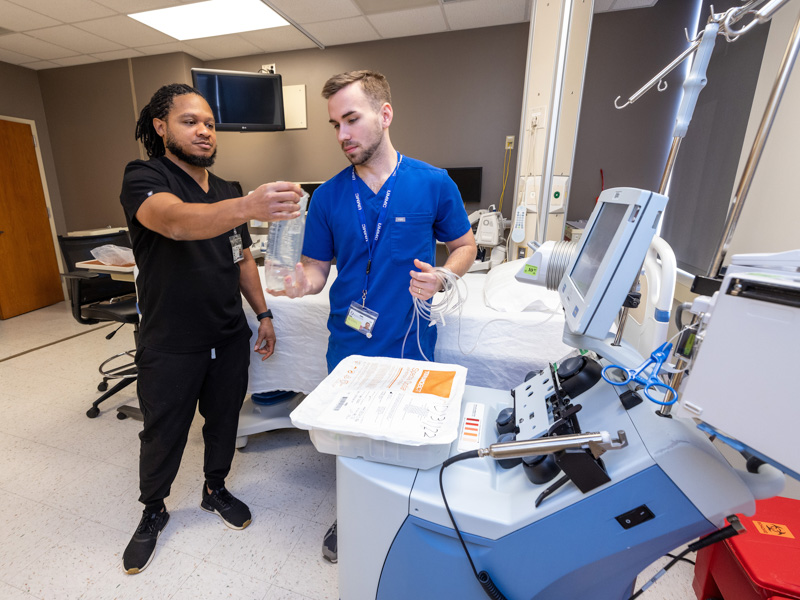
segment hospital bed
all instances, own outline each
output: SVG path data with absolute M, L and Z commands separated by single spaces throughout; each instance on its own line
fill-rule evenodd
M 557 293 L 545 289 L 517 283 L 512 275 L 519 269 L 520 261 L 513 261 L 486 273 L 467 273 L 460 285 L 466 296 L 461 312 L 446 316 L 445 326 L 439 325 L 435 356 L 437 362 L 455 363 L 468 367 L 467 384 L 498 389 L 511 389 L 530 372 L 547 368 L 549 357 L 566 355 L 571 349 L 562 342 L 564 319 Z M 326 287 L 319 294 L 298 299 L 268 296 L 268 304 L 274 315 L 273 323 L 277 339 L 275 353 L 263 363 L 255 354 L 250 360 L 248 395 L 240 414 L 237 448 L 245 447 L 249 435 L 292 426 L 287 415 L 327 376 L 326 354 L 328 337 L 329 290 L 337 272 L 333 265 Z M 275 404 L 264 405 L 253 401 L 252 394 L 291 390 L 297 393 Z M 243 302 L 246 316 L 252 331 L 257 331 L 258 323 L 248 304 Z M 264 268 L 259 266 L 259 273 L 264 286 Z

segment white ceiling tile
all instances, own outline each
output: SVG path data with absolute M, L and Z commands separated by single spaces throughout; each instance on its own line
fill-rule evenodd
M 201 60 L 213 60 L 215 57 L 196 48 L 189 47 L 185 42 L 172 42 L 174 43 L 160 44 L 136 48 L 147 55 L 155 55 L 172 53 L 177 52 L 183 52 L 193 56 Z
M 136 49 L 128 48 L 123 48 L 125 49 L 106 52 L 99 52 L 91 54 L 102 61 L 119 60 L 119 59 L 132 58 L 144 56 L 144 54 Z
M 0 0 L 0 26 L 9 30 L 20 32 L 38 28 L 52 26 L 60 24 L 60 22 L 46 16 L 5 0 Z
M 0 42 L 0 61 L 17 65 L 37 60 L 33 57 L 3 48 Z
M 61 58 L 77 54 L 76 52 L 29 36 L 28 34 L 16 33 L 0 37 L 0 48 L 4 48 L 12 51 L 31 56 L 37 59 L 49 60 L 55 58 Z
M 381 38 L 365 17 L 352 18 L 311 24 L 305 27 L 309 33 L 326 46 L 355 43 L 376 40 Z
M 121 14 L 128 14 L 171 7 L 181 5 L 181 0 L 93 0 L 96 2 Z
M 448 29 L 441 7 L 436 6 L 372 15 L 367 18 L 383 38 L 391 38 L 427 34 L 445 31 Z
M 60 66 L 73 66 L 93 63 L 100 62 L 100 59 L 89 55 L 84 54 L 73 57 L 64 58 L 60 59 L 54 59 L 52 62 L 56 63 Z
M 163 44 L 158 44 L 138 47 L 137 49 L 147 55 L 154 55 L 178 52 L 186 52 L 188 47 L 182 42 L 176 41 Z
M 91 0 L 14 0 L 16 3 L 21 4 L 30 9 L 63 22 L 69 23 L 105 17 L 116 14 L 114 11 Z
M 452 2 L 444 4 L 445 13 L 450 27 L 454 30 L 486 27 L 513 23 L 524 22 L 526 18 L 526 10 L 527 4 L 526 0 L 466 0 L 458 2 Z
M 298 24 L 304 25 L 310 23 L 348 18 L 362 15 L 361 11 L 352 0 L 266 0 L 266 4 L 271 5 L 283 12 Z
M 36 70 L 40 70 L 50 68 L 55 68 L 61 66 L 56 63 L 51 61 L 34 61 L 36 62 L 31 62 L 20 65 L 26 68 Z
M 615 11 L 620 10 L 624 10 L 640 8 L 646 8 L 654 6 L 658 0 L 615 0 L 609 10 Z
M 93 53 L 123 49 L 123 46 L 70 25 L 61 25 L 61 26 L 36 30 L 28 33 L 31 36 L 69 49 L 77 52 L 89 54 Z
M 128 47 L 137 47 L 141 45 L 151 45 L 176 41 L 175 39 L 126 16 L 118 15 L 118 16 L 76 23 L 77 27 Z
M 260 49 L 240 36 L 235 34 L 216 36 L 208 38 L 196 39 L 184 42 L 188 46 L 199 50 L 217 59 L 251 55 L 261 53 Z
M 614 4 L 615 0 L 594 0 L 593 11 L 595 13 L 599 13 L 606 12 L 610 10 L 612 5 Z
M 353 0 L 361 9 L 365 15 L 393 12 L 428 6 L 439 6 L 439 0 Z
M 284 26 L 275 28 L 240 33 L 239 36 L 258 47 L 262 52 L 278 52 L 318 47 L 311 40 L 298 30 L 291 26 Z

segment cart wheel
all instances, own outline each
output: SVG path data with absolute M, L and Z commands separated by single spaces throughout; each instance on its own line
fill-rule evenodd
M 117 416 L 116 414 L 118 420 L 124 420 L 128 418 L 128 417 L 129 416 L 122 412 L 117 412 Z
M 98 416 L 100 411 L 98 407 L 93 406 L 93 407 L 89 409 L 86 413 L 87 417 L 92 419 Z
M 104 379 L 104 381 L 99 384 L 98 383 L 97 390 L 101 392 L 105 392 L 108 388 L 108 383 Z

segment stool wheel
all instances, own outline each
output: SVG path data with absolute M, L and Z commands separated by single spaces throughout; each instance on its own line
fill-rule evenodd
M 88 410 L 87 410 L 86 414 L 88 418 L 96 418 L 99 414 L 100 411 L 98 407 L 93 406 L 93 407 Z

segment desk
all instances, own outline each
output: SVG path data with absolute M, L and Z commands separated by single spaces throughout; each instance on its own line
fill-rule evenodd
M 75 263 L 76 268 L 85 269 L 95 273 L 110 275 L 113 280 L 135 282 L 134 274 L 135 264 L 117 265 L 107 265 L 95 259 L 92 260 L 80 261 Z

